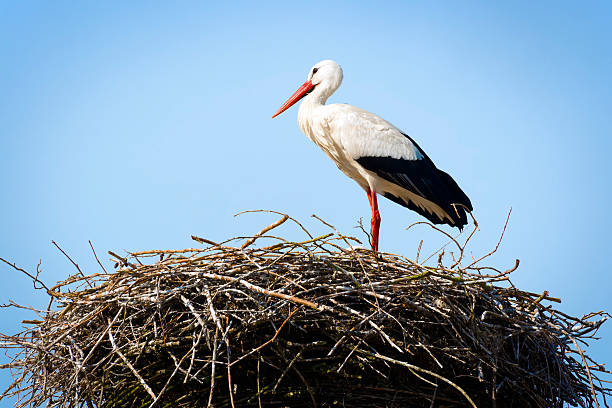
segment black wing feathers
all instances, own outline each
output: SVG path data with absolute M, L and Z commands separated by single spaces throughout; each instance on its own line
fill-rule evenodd
M 400 198 L 390 193 L 385 193 L 382 195 L 386 198 L 419 214 L 435 224 L 441 224 L 446 222 L 441 221 L 437 216 L 432 214 L 418 206 L 411 201 L 407 201 L 407 202 Z
M 453 203 L 457 204 L 461 204 L 465 206 L 470 212 L 473 211 L 473 207 L 469 198 L 461 189 L 452 177 L 445 172 L 438 169 L 438 174 L 441 179 L 445 182 L 449 189 L 454 191 L 453 198 Z
M 413 140 L 406 135 L 423 155 L 423 159 L 413 160 L 396 159 L 389 157 L 361 157 L 355 160 L 362 166 L 388 181 L 398 185 L 423 198 L 436 204 L 441 208 L 452 218 L 452 222 L 439 219 L 437 215 L 430 213 L 411 202 L 406 202 L 401 198 L 388 193 L 384 194 L 385 197 L 418 213 L 437 225 L 444 223 L 461 228 L 467 224 L 467 216 L 462 205 L 472 212 L 472 206 L 468 197 L 459 187 L 450 175 L 438 169 Z M 461 204 L 456 207 L 451 204 Z

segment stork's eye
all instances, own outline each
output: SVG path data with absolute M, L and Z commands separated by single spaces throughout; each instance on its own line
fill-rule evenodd
M 317 73 L 318 69 L 319 68 L 313 68 L 312 75 L 313 73 L 313 75 Z

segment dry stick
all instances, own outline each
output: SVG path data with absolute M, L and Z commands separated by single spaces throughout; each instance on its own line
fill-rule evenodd
M 190 377 L 196 380 L 196 381 L 201 382 L 198 378 L 192 375 L 191 374 L 196 355 L 197 348 L 201 340 L 203 333 L 206 330 L 203 328 L 201 328 L 198 334 L 197 339 L 194 338 L 192 345 L 191 354 L 190 364 L 188 368 L 185 372 L 185 377 L 182 383 L 186 384 L 189 378 Z M 207 335 L 208 338 L 208 332 Z
M 223 329 L 219 319 L 215 311 L 211 294 L 207 286 L 204 286 L 205 293 L 211 314 L 211 317 L 216 324 L 216 328 L 212 361 L 211 388 L 209 398 L 208 406 L 211 406 L 214 389 L 214 375 L 216 359 L 218 334 L 219 331 L 223 332 Z M 229 332 L 230 325 L 226 323 L 226 329 L 222 337 L 222 341 L 226 341 L 226 347 L 229 347 L 228 342 L 229 341 L 227 336 Z M 231 378 L 228 378 L 229 385 L 230 389 L 230 395 L 233 407 L 233 397 L 231 389 Z M 228 360 L 228 374 L 230 369 L 229 364 L 229 360 Z M 229 354 L 228 355 L 228 359 L 229 359 Z
M 211 314 L 211 317 L 217 328 L 219 330 L 223 333 L 223 329 L 217 316 L 216 312 L 214 308 L 213 300 L 209 289 L 207 285 L 204 286 L 205 293 L 206 299 L 207 297 L 207 302 L 209 306 L 209 310 Z
M 256 234 L 245 242 L 240 248 L 240 249 L 244 249 L 255 242 L 257 239 L 267 232 L 283 224 L 289 217 L 289 216 L 285 214 L 277 221 L 267 226 L 261 230 Z
M 302 374 L 296 367 L 292 367 L 295 372 L 301 380 L 305 386 L 313 404 L 313 407 L 316 408 L 317 406 L 316 400 L 312 388 L 306 379 Z M 290 364 L 290 363 L 287 359 L 283 353 L 282 349 L 279 348 L 277 351 L 277 355 L 281 357 L 285 363 Z
M 104 271 L 104 272 L 108 274 L 108 273 L 98 258 L 94 248 L 92 244 L 91 240 L 88 241 L 93 253 L 95 258 L 97 262 Z
M 433 257 L 437 254 L 439 254 L 438 261 L 438 265 L 440 265 L 440 263 L 444 254 L 444 249 L 452 242 L 450 241 L 449 241 L 443 245 L 435 251 L 423 261 L 422 260 L 422 264 L 424 264 Z M 462 234 L 460 232 L 457 236 L 457 237 Z M 439 252 L 442 251 L 442 253 Z
M 95 344 L 91 348 L 88 354 L 82 361 L 80 365 L 81 366 L 75 375 L 76 378 L 82 368 L 87 362 L 102 340 L 107 334 L 111 329 L 116 320 L 120 315 L 124 308 L 119 308 L 118 312 L 113 319 L 109 322 L 107 327 L 103 333 L 99 336 Z
M 348 361 L 353 354 L 363 342 L 363 339 L 360 339 L 357 343 L 349 353 L 341 364 L 336 371 L 336 373 L 340 373 L 340 372 L 344 366 Z
M 261 238 L 265 238 L 280 241 L 276 244 L 275 244 L 271 246 L 278 247 L 283 247 L 291 243 L 291 241 L 289 241 L 279 236 L 278 236 L 267 234 L 268 235 L 263 235 L 257 236 L 257 239 Z M 239 236 L 241 237 L 236 237 L 237 240 L 250 239 L 254 237 L 252 236 Z M 270 246 L 265 246 L 267 247 L 257 248 L 253 249 L 253 251 L 263 251 L 267 250 Z M 239 251 L 242 249 L 240 248 L 234 248 Z
M 124 265 L 129 266 L 135 269 L 139 268 L 138 267 L 138 265 L 133 264 L 129 262 L 128 262 L 127 258 L 121 256 L 112 251 L 108 251 L 108 254 L 112 256 L 121 262 L 122 266 Z
M 548 297 L 549 293 L 547 290 L 544 290 L 543 292 L 537 299 L 533 300 L 533 303 L 527 307 L 527 311 L 534 310 L 536 307 L 540 302 Z
M 351 327 L 346 333 L 344 333 L 342 337 L 338 340 L 335 343 L 327 354 L 328 357 L 332 355 L 339 346 L 345 342 L 348 338 L 349 334 L 352 334 L 355 330 L 359 328 L 368 320 L 378 312 L 375 312 L 367 316 L 367 320 L 363 320 L 358 322 Z
M 460 263 L 463 258 L 465 249 L 468 243 L 475 234 L 479 229 L 478 223 L 476 219 L 470 210 L 465 206 L 461 204 L 458 205 L 462 206 L 471 217 L 473 221 L 474 227 L 472 231 L 461 246 L 457 240 L 457 238 L 463 233 L 460 232 L 454 237 L 437 227 L 431 223 L 423 221 L 414 223 L 409 226 L 407 230 L 414 226 L 414 225 L 423 224 L 430 226 L 433 229 L 441 233 L 447 237 L 451 240 L 429 256 L 423 263 L 427 262 L 428 260 L 440 251 L 444 249 L 450 242 L 454 242 L 458 248 L 459 252 L 459 256 L 457 259 L 449 269 L 453 269 Z M 442 257 L 443 253 L 439 257 L 439 264 Z M 418 252 L 417 254 L 417 261 L 418 259 Z M 454 204 L 456 211 L 456 205 Z
M 426 225 L 444 235 L 451 240 L 445 244 L 425 259 L 422 263 L 425 263 L 435 255 L 445 248 L 445 247 L 452 242 L 456 245 L 459 251 L 463 251 L 462 250 L 461 246 L 457 240 L 449 234 L 429 222 L 424 221 L 420 221 L 412 224 L 405 229 L 408 230 L 417 225 Z M 463 233 L 460 232 L 457 236 L 457 237 Z
M 423 240 L 421 239 L 418 247 L 416 255 L 415 262 L 416 263 L 418 264 L 421 248 L 422 248 Z
M 305 250 L 310 254 L 311 252 L 306 245 L 310 243 L 316 243 L 317 241 L 321 241 L 334 235 L 333 233 L 329 233 L 305 241 L 297 242 L 288 241 L 275 244 L 262 248 L 262 250 L 272 250 L 288 246 L 296 246 L 300 247 Z
M 584 366 L 586 371 L 590 386 L 590 390 L 594 401 L 597 408 L 599 408 L 599 405 L 597 401 L 597 395 L 596 395 L 589 366 L 586 360 L 583 352 L 576 341 L 573 336 L 572 336 L 566 331 L 562 328 L 558 327 L 573 343 L 581 357 Z
M 441 229 L 437 227 L 433 224 L 429 222 L 425 221 L 419 221 L 410 225 L 405 229 L 408 230 L 417 225 L 426 225 L 444 235 L 452 242 L 457 246 L 458 250 L 461 250 L 461 246 L 457 240 L 449 234 Z M 428 259 L 430 258 L 437 253 L 440 249 L 431 255 Z M 448 246 L 448 243 L 444 245 L 444 248 L 447 244 Z
M 109 307 L 109 305 L 105 305 L 99 309 L 94 312 L 91 312 L 88 317 L 84 318 L 80 320 L 76 323 L 70 326 L 69 329 L 74 329 L 96 317 L 97 315 Z M 70 331 L 66 330 L 58 337 L 49 344 L 44 345 L 44 351 L 48 350 L 56 344 L 58 343 L 70 334 Z
M 464 269 L 467 269 L 478 263 L 484 259 L 494 254 L 498 249 L 500 245 L 506 230 L 512 210 L 512 206 L 508 213 L 507 218 L 506 220 L 499 239 L 494 249 L 473 262 Z
M 183 302 L 189 309 L 192 313 L 202 328 L 206 328 L 206 324 L 205 323 L 198 312 L 196 311 L 191 302 L 191 301 L 181 294 L 180 298 Z
M 511 267 L 502 272 L 497 270 L 498 269 L 489 268 L 487 269 L 492 269 L 498 272 L 497 274 L 484 274 L 478 273 L 477 277 L 478 276 L 481 278 L 500 278 L 510 274 L 516 270 L 519 266 L 520 265 L 520 261 L 519 259 L 515 259 L 515 264 Z M 481 268 L 469 268 L 472 269 L 477 270 L 479 271 L 483 269 Z
M 260 365 L 261 357 L 258 352 L 257 367 L 257 390 L 258 404 L 259 408 L 262 408 L 261 395 L 260 382 Z
M 221 247 L 221 245 L 213 241 L 200 237 L 193 235 L 191 236 L 192 240 L 193 240 L 200 243 L 205 243 L 210 245 L 214 247 Z
M 85 275 L 81 269 L 78 264 L 71 259 L 68 255 L 55 241 L 51 240 L 51 242 L 56 248 L 60 250 L 60 251 L 68 260 L 72 263 L 79 273 L 84 279 Z M 90 288 L 94 287 L 93 286 L 90 282 L 86 281 Z
M 436 397 L 438 389 L 438 385 L 436 383 L 433 394 L 431 398 L 431 403 L 430 408 L 434 408 L 434 404 Z
M 389 357 L 382 355 L 376 352 L 372 353 L 373 352 L 359 351 L 365 354 L 393 363 L 404 366 L 410 369 L 424 373 L 428 374 L 445 382 L 453 387 L 459 391 L 468 401 L 472 407 L 477 408 L 475 404 L 466 392 L 460 387 L 456 384 L 444 377 L 436 373 L 422 368 L 402 361 L 393 359 Z
M 211 376 L 210 385 L 210 390 L 208 402 L 207 407 L 213 407 L 212 402 L 214 392 L 215 380 L 216 361 L 217 353 L 217 344 L 219 331 L 219 327 L 217 325 L 215 332 L 214 341 L 213 339 L 212 360 Z
M 276 391 L 282 380 L 288 372 L 293 366 L 294 364 L 299 358 L 305 349 L 305 347 L 303 347 L 294 357 L 281 374 L 277 380 L 272 390 L 273 394 Z
M 284 326 L 290 319 L 295 313 L 301 310 L 302 309 L 298 308 L 293 311 L 287 317 L 276 331 L 272 338 L 267 341 L 236 360 L 231 363 L 231 365 L 232 365 L 251 355 L 256 352 L 258 352 L 266 346 L 274 341 L 277 337 Z
M 312 217 L 316 219 L 326 226 L 333 230 L 340 238 L 343 241 L 349 246 L 350 250 L 354 253 L 356 253 L 354 247 L 350 244 L 351 243 L 347 240 L 352 239 L 361 244 L 361 242 L 355 238 L 353 237 L 348 237 L 342 234 L 332 225 L 328 223 L 319 217 L 315 214 L 312 214 Z M 361 263 L 361 259 L 358 257 L 356 257 L 359 262 Z
M 230 349 L 230 337 L 226 335 L 225 339 L 226 347 L 227 361 L 228 389 L 229 387 L 230 400 L 232 408 L 235 408 L 231 375 Z M 227 322 L 227 317 L 226 320 Z
M 150 250 L 134 252 L 130 252 L 130 255 L 135 256 L 169 254 L 193 253 L 201 253 L 206 251 L 206 249 L 198 248 L 184 248 L 186 249 L 174 250 Z
M 243 211 L 238 213 L 234 215 L 235 217 L 244 214 L 251 213 L 266 212 L 268 213 L 275 214 L 283 216 L 287 216 L 289 220 L 290 220 L 300 227 L 312 240 L 313 236 L 310 233 L 300 222 L 284 213 L 272 210 L 246 210 L 248 211 Z
M 256 285 L 250 283 L 242 279 L 228 276 L 211 273 L 201 273 L 200 276 L 212 279 L 221 280 L 231 282 L 238 283 L 250 289 L 260 293 L 290 301 L 291 302 L 300 304 L 321 311 L 329 310 L 329 308 L 324 305 L 319 305 L 315 303 L 303 299 L 288 295 L 267 290 Z
M 192 355 L 191 363 L 186 373 L 183 383 L 186 383 L 192 368 L 196 350 L 197 346 L 200 342 L 203 330 L 206 330 L 206 326 L 205 323 L 198 312 L 196 311 L 191 302 L 191 301 L 181 294 L 180 297 L 184 304 L 189 308 L 192 313 L 196 318 L 201 327 L 201 329 L 198 336 L 197 341 L 194 338 L 194 343 L 190 352 Z
M 538 298 L 543 295 L 535 293 L 526 291 L 521 291 L 517 289 L 508 289 L 508 290 L 513 292 L 517 295 L 520 295 L 534 297 Z M 544 300 L 551 301 L 557 303 L 562 303 L 561 299 L 559 298 L 551 297 L 546 294 L 540 300 Z M 556 311 L 556 313 L 563 314 L 562 312 L 558 311 Z M 566 315 L 564 317 L 568 318 L 570 317 Z M 529 299 L 532 303 L 534 301 L 530 299 Z
M 78 265 L 78 264 L 75 263 L 67 254 L 53 239 L 52 241 L 53 245 L 55 245 L 57 249 L 59 249 L 64 256 L 75 266 L 81 276 L 85 277 L 85 276 Z
M 457 265 L 459 265 L 461 261 L 463 258 L 465 249 L 472 238 L 479 229 L 478 223 L 472 212 L 465 205 L 461 204 L 458 205 L 462 206 L 465 210 L 471 217 L 473 221 L 474 227 L 472 231 L 466 239 L 462 247 L 461 247 L 459 256 L 455 263 L 450 267 L 450 269 L 454 269 Z M 455 205 L 455 209 L 456 211 L 456 207 Z
M 49 289 L 42 281 L 38 279 L 38 276 L 35 276 L 26 271 L 15 264 L 8 261 L 2 258 L 0 258 L 0 260 L 10 266 L 16 270 L 21 272 L 28 276 L 28 277 L 32 279 L 34 286 L 35 289 L 42 289 L 36 287 L 36 283 L 38 283 L 50 294 L 51 294 Z
M 415 376 L 422 381 L 427 383 L 434 387 L 437 387 L 437 384 L 432 381 L 430 381 L 426 379 L 422 376 L 416 373 L 413 369 L 409 368 L 407 369 Z
M 148 386 L 146 382 L 142 377 L 125 356 L 121 352 L 117 346 L 115 342 L 114 338 L 112 334 L 112 330 L 109 330 L 108 333 L 109 339 L 113 348 L 113 351 L 119 355 L 119 356 L 124 362 L 132 372 L 142 385 L 150 396 L 156 401 L 157 397 L 150 387 Z M 108 319 L 109 323 L 110 325 L 110 319 Z
M 157 397 L 149 406 L 149 408 L 153 408 L 157 403 L 178 371 L 179 371 L 180 367 L 187 357 L 192 353 L 190 349 L 186 354 L 184 354 L 180 361 L 177 362 L 176 357 L 170 353 L 169 354 L 173 359 L 175 363 L 175 368 L 168 378 L 163 388 L 159 393 Z M 201 338 L 201 335 L 197 341 L 193 348 L 197 347 L 198 343 Z
M 381 336 L 392 346 L 401 353 L 404 353 L 405 351 L 393 342 L 391 338 L 385 333 L 379 325 L 374 322 L 367 316 L 365 316 L 361 313 L 353 309 L 346 305 L 341 304 L 334 299 L 330 299 L 330 301 L 345 310 L 352 314 L 361 318 L 365 321 L 377 331 L 378 331 Z

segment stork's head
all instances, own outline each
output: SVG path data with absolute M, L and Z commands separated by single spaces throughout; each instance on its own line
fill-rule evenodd
M 310 70 L 306 82 L 285 102 L 273 116 L 273 118 L 286 110 L 307 95 L 314 100 L 324 103 L 329 97 L 341 85 L 343 74 L 341 67 L 334 60 L 323 60 L 314 65 Z

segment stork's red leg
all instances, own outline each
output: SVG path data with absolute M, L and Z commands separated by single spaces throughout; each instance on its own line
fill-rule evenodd
M 378 210 L 377 199 L 377 193 L 368 188 L 367 194 L 370 204 L 372 212 L 371 225 L 371 230 L 372 240 L 371 245 L 373 251 L 378 252 L 378 244 L 379 230 L 381 218 Z

